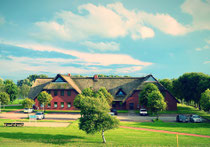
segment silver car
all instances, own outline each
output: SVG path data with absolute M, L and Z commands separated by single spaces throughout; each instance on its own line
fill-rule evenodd
M 200 116 L 196 115 L 190 115 L 190 121 L 192 122 L 196 122 L 194 123 L 198 122 L 198 123 L 202 122 L 202 118 Z

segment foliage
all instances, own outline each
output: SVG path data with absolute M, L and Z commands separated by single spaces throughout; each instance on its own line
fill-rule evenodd
M 113 96 L 106 89 L 105 87 L 102 87 L 98 90 L 98 92 L 95 94 L 98 95 L 98 97 L 101 97 L 104 96 L 106 99 L 109 105 L 111 106 L 113 100 L 114 100 Z M 100 96 L 99 96 L 100 95 Z M 96 96 L 97 97 L 97 96 Z
M 32 74 L 34 75 L 29 75 L 26 79 L 20 80 L 18 80 L 17 84 L 18 86 L 22 86 L 24 84 L 30 86 L 32 86 L 34 81 L 38 78 L 46 78 L 49 76 L 42 74 L 38 75 L 36 74 Z
M 147 83 L 143 85 L 143 88 L 139 95 L 139 100 L 141 105 L 143 106 L 147 106 L 148 104 L 148 97 L 149 93 L 151 93 L 153 91 L 159 91 L 158 87 L 152 83 Z
M 8 94 L 5 92 L 0 92 L 0 99 L 1 105 L 7 105 L 10 101 L 10 99 L 9 94 Z
M 80 109 L 81 110 L 80 115 L 81 113 L 81 117 L 79 119 L 79 128 L 84 131 L 88 134 L 93 134 L 97 132 L 102 132 L 103 143 L 107 142 L 106 141 L 104 135 L 104 131 L 109 130 L 115 128 L 117 128 L 119 124 L 119 120 L 112 116 L 108 114 L 110 111 L 110 107 L 107 99 L 109 99 L 105 97 L 110 95 L 106 93 L 106 89 L 103 88 L 96 92 L 95 92 L 90 88 L 86 88 L 88 89 L 84 89 L 82 93 L 76 96 L 75 100 L 74 101 L 74 105 L 75 107 Z
M 158 112 L 161 111 L 165 110 L 167 106 L 166 102 L 164 101 L 164 97 L 162 95 L 159 90 L 157 90 L 159 91 L 156 90 L 152 91 L 152 92 L 148 94 L 148 105 L 147 105 L 148 107 L 151 111 L 152 112 L 156 114 L 157 114 L 157 121 L 158 119 Z
M 202 110 L 206 111 L 210 111 L 210 91 L 208 88 L 206 91 L 201 94 L 201 98 L 200 103 Z
M 0 84 L 3 84 L 4 82 L 4 81 L 1 77 L 0 79 Z
M 29 86 L 25 84 L 24 83 L 21 87 L 20 85 L 20 93 L 19 93 L 21 97 L 25 98 L 26 97 L 27 97 L 30 90 L 30 86 Z
M 17 97 L 18 92 L 18 88 L 16 84 L 11 80 L 5 80 L 4 82 L 5 88 L 5 92 L 7 92 L 10 96 L 10 101 L 14 101 Z
M 34 101 L 34 100 L 27 98 L 23 100 L 22 103 L 23 107 L 26 108 L 32 108 L 35 102 Z
M 40 104 L 45 104 L 45 105 L 51 102 L 53 98 L 52 97 L 50 93 L 49 95 L 46 91 L 42 91 L 38 96 L 37 98 Z
M 159 81 L 169 92 L 173 94 L 173 81 L 169 79 L 161 79 L 163 80 L 159 80 Z
M 176 80 L 173 81 L 174 93 L 177 95 L 174 95 L 180 98 L 180 99 L 184 99 L 185 101 L 189 103 L 190 101 L 194 101 L 195 103 L 199 105 L 200 101 L 201 93 L 205 91 L 208 88 L 210 88 L 210 77 L 207 75 L 203 73 L 197 73 L 191 72 L 193 73 L 186 73 L 181 76 Z

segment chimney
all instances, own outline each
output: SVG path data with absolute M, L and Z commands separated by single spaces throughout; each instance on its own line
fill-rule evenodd
M 96 73 L 93 78 L 95 82 L 98 81 L 98 75 Z
M 68 73 L 68 76 L 71 77 L 71 75 L 72 74 Z

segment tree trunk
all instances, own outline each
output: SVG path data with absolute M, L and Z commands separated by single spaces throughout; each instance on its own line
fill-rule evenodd
M 156 120 L 159 120 L 159 116 L 157 111 L 157 116 Z
M 103 143 L 107 143 L 106 142 L 104 134 L 104 130 L 102 130 L 102 135 Z

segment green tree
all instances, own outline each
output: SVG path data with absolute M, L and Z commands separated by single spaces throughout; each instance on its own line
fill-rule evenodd
M 173 93 L 173 81 L 169 79 L 163 79 L 158 81 L 171 93 Z
M 18 88 L 16 84 L 11 80 L 5 80 L 4 82 L 6 94 L 7 92 L 10 96 L 10 101 L 12 102 L 17 98 L 18 92 Z
M 44 111 L 44 106 L 51 102 L 53 98 L 52 97 L 50 93 L 49 95 L 46 91 L 42 91 L 38 96 L 37 98 L 40 104 L 43 104 L 43 109 Z
M 203 73 L 197 73 L 191 72 L 193 73 L 186 73 L 181 76 L 176 80 L 174 80 L 173 84 L 175 96 L 176 96 L 180 99 L 184 99 L 187 103 L 191 103 L 189 102 L 194 101 L 199 107 L 200 101 L 201 93 L 205 91 L 208 88 L 210 88 L 209 85 L 210 87 L 209 81 L 210 83 L 209 75 L 207 75 Z
M 159 90 L 157 90 L 159 91 L 156 90 L 152 91 L 152 92 L 148 94 L 148 106 L 152 113 L 155 113 L 157 116 L 157 121 L 159 118 L 158 112 L 161 111 L 165 110 L 167 105 L 165 101 L 164 102 L 164 97 L 162 95 Z
M 84 131 L 88 134 L 93 134 L 97 132 L 101 132 L 103 143 L 106 143 L 106 140 L 104 134 L 105 131 L 108 130 L 116 128 L 119 126 L 119 120 L 115 117 L 108 114 L 110 111 L 110 107 L 105 96 L 101 95 L 102 91 L 98 96 L 97 91 L 93 96 L 91 92 L 90 91 L 90 96 L 81 94 L 77 95 L 74 101 L 74 105 L 75 107 L 80 109 L 81 110 L 80 115 L 81 113 L 81 117 L 79 119 L 79 128 Z M 89 91 L 91 90 L 90 88 Z
M 22 86 L 24 84 L 30 86 L 32 86 L 34 82 L 37 78 L 46 78 L 49 76 L 42 74 L 39 75 L 35 74 L 33 75 L 29 75 L 26 79 L 20 80 L 17 81 L 17 86 Z
M 205 111 L 210 111 L 210 89 L 207 89 L 206 91 L 201 94 L 201 100 L 200 101 L 201 109 Z
M 23 107 L 26 108 L 32 108 L 35 103 L 34 100 L 27 98 L 25 98 L 22 102 Z
M 1 111 L 1 105 L 6 105 L 10 102 L 10 98 L 8 94 L 5 92 L 0 92 L 0 113 Z
M 24 98 L 27 97 L 30 90 L 30 86 L 29 86 L 25 84 L 23 84 L 20 88 L 20 96 Z
M 153 91 L 159 91 L 158 87 L 152 83 L 147 83 L 143 85 L 143 88 L 139 95 L 139 102 L 141 106 L 147 106 L 148 104 L 148 97 L 149 93 L 151 93 Z
M 114 99 L 112 95 L 107 91 L 105 87 L 101 87 L 96 94 L 96 95 L 100 96 L 98 95 L 103 96 L 104 96 L 110 106 L 111 106 L 112 102 Z

